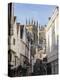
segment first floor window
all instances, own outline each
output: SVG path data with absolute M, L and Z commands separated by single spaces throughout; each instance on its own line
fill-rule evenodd
M 13 39 L 13 43 L 15 46 L 15 39 Z

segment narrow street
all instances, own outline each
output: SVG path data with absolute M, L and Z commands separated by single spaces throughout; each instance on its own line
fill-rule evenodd
M 58 41 L 59 43 L 58 37 L 59 39 L 58 32 L 58 21 L 59 11 L 59 7 L 57 6 L 53 6 L 49 7 L 48 5 L 45 6 L 44 4 L 43 6 L 41 5 L 29 4 L 28 6 L 27 4 L 9 3 L 8 6 L 8 76 L 15 77 L 20 76 L 18 77 L 25 76 L 30 76 L 45 75 L 58 74 Z M 44 13 L 46 14 L 47 12 L 46 19 L 45 17 L 42 21 L 42 18 L 39 18 L 42 17 L 43 16 L 42 14 Z M 34 13 L 32 16 L 31 12 L 32 14 L 32 10 L 33 9 L 35 13 L 37 12 L 36 16 Z M 48 20 L 46 24 L 44 22 L 44 25 L 42 24 L 47 18 Z M 39 17 L 38 14 L 40 15 L 41 11 L 42 12 L 41 16 Z M 47 16 L 51 13 L 52 13 L 52 16 Z M 19 16 L 19 23 L 17 20 Z M 36 7 L 36 11 L 34 7 L 34 5 Z M 46 10 L 46 13 L 44 12 L 45 8 Z M 48 11 L 46 8 L 49 8 Z M 24 6 L 25 8 L 23 8 L 23 4 Z M 31 9 L 30 7 L 32 6 L 32 9 Z M 26 11 L 24 10 L 26 8 Z M 23 14 L 24 13 L 26 14 L 23 15 Z M 18 13 L 20 15 L 17 15 Z M 38 18 L 33 18 L 36 17 Z M 42 8 L 40 7 L 42 6 Z M 22 7 L 23 9 L 21 9 Z M 49 12 L 50 9 L 50 13 Z M 54 9 L 54 13 L 53 11 Z M 22 14 L 22 12 L 23 10 L 23 12 Z M 15 14 L 16 12 L 17 14 Z M 21 17 L 22 15 L 22 19 Z M 31 20 L 30 18 L 31 16 Z

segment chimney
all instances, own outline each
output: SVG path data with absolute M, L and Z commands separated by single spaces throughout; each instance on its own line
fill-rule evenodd
M 19 27 L 20 23 L 17 23 L 17 33 L 18 35 Z
M 50 20 L 52 18 L 50 17 L 47 19 Z
M 45 28 L 47 26 L 45 23 Z
M 16 19 L 16 16 L 14 16 L 14 23 Z
M 58 5 L 56 8 L 59 9 Z

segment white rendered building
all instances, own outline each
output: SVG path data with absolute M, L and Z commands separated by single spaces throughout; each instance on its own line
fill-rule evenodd
M 49 17 L 49 21 L 46 28 L 46 50 L 48 63 L 48 67 L 47 65 L 48 69 L 46 70 L 48 70 L 48 74 L 54 74 L 58 73 L 58 58 L 59 60 L 58 55 L 58 32 L 59 22 L 58 24 L 59 20 L 59 11 L 58 7 L 56 7 L 51 17 L 50 19 Z M 49 72 L 49 70 L 50 70 L 50 71 Z

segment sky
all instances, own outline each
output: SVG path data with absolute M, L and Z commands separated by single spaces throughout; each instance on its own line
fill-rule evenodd
M 54 5 L 48 5 L 34 4 L 30 4 L 18 3 L 14 3 L 14 15 L 18 17 L 17 18 L 16 21 L 22 24 L 26 24 L 26 19 L 27 19 L 29 23 L 29 18 L 31 22 L 32 18 L 34 20 L 37 22 L 37 20 L 39 24 L 43 25 L 47 25 L 48 21 L 48 17 L 52 17 L 51 16 L 56 6 Z

